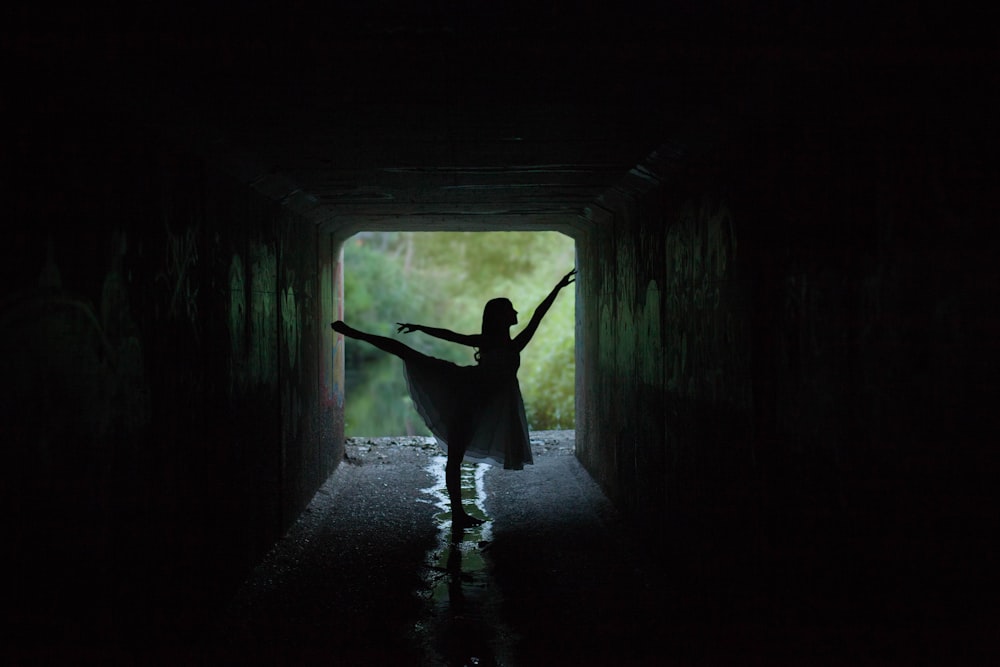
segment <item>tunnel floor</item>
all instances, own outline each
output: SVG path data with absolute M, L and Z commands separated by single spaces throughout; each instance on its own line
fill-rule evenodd
M 436 446 L 420 438 L 353 439 L 347 443 L 347 457 L 292 528 L 251 575 L 210 630 L 211 638 L 199 657 L 211 665 L 730 665 L 979 664 L 985 628 L 916 623 L 892 601 L 872 605 L 855 591 L 843 590 L 793 556 L 767 565 L 703 565 L 713 576 L 697 578 L 698 564 L 666 573 L 668 559 L 639 527 L 626 530 L 606 497 L 573 455 L 573 432 L 533 432 L 534 465 L 517 472 L 484 465 L 465 465 L 466 511 L 490 517 L 482 527 L 453 533 L 443 489 L 443 457 Z M 726 554 L 715 554 L 711 560 L 725 562 Z
M 351 439 L 347 446 L 347 460 L 322 487 L 303 515 L 246 582 L 215 627 L 211 651 L 216 664 L 323 665 L 471 665 L 650 664 L 650 657 L 662 657 L 662 607 L 617 532 L 615 515 L 606 498 L 573 456 L 573 432 L 532 433 L 536 464 L 516 472 L 480 464 L 465 464 L 463 484 L 469 513 L 490 517 L 482 527 L 452 532 L 443 486 L 443 458 L 439 449 L 422 438 Z

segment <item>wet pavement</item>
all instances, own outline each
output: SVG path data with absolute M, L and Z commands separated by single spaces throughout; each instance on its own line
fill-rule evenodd
M 657 639 L 663 620 L 652 589 L 616 532 L 614 510 L 572 454 L 572 432 L 532 433 L 536 463 L 522 471 L 508 471 L 482 464 L 464 464 L 463 485 L 467 512 L 488 519 L 481 527 L 452 531 L 444 485 L 444 459 L 436 446 L 423 439 L 352 439 L 347 446 L 348 459 L 323 486 L 304 514 L 253 573 L 213 629 L 209 650 L 213 664 L 272 665 L 486 665 L 657 664 Z
M 244 666 L 381 665 L 526 667 L 572 665 L 999 665 L 994 618 L 963 613 L 960 606 L 939 604 L 942 595 L 918 605 L 914 596 L 927 594 L 926 582 L 905 582 L 905 596 L 880 577 L 864 577 L 864 561 L 832 549 L 838 539 L 789 545 L 762 558 L 748 559 L 743 548 L 689 548 L 701 558 L 676 560 L 634 523 L 630 530 L 573 455 L 573 432 L 532 433 L 535 464 L 517 472 L 484 465 L 464 465 L 463 477 L 466 511 L 489 520 L 474 529 L 452 531 L 443 480 L 444 459 L 436 445 L 420 438 L 352 439 L 347 446 L 347 456 L 283 539 L 279 541 L 223 609 L 186 610 L 197 618 L 198 631 L 134 651 L 117 664 Z M 698 539 L 697 531 L 690 530 L 685 543 Z M 110 664 L 103 659 L 72 664 Z
M 574 665 L 1000 665 L 999 617 L 977 611 L 968 585 L 934 584 L 914 570 L 881 567 L 863 550 L 872 542 L 827 529 L 748 550 L 747 528 L 726 524 L 726 540 L 704 538 L 720 528 L 709 520 L 685 526 L 683 543 L 665 544 L 653 535 L 663 518 L 627 526 L 573 455 L 573 431 L 531 433 L 535 464 L 517 472 L 484 465 L 464 465 L 465 510 L 488 521 L 472 530 L 452 531 L 443 478 L 444 460 L 437 446 L 421 438 L 352 439 L 346 457 L 293 526 L 231 596 L 164 595 L 182 576 L 140 571 L 123 579 L 136 584 L 129 619 L 106 619 L 102 582 L 44 567 L 55 591 L 79 578 L 75 598 L 88 606 L 39 619 L 19 612 L 7 628 L 19 636 L 10 665 L 245 666 L 379 665 L 524 667 Z M 996 587 L 985 581 L 975 593 L 985 600 Z M 29 627 L 39 636 L 26 642 Z

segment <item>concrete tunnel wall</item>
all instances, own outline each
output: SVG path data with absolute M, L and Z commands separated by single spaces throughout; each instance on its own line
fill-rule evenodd
M 97 599 L 127 623 L 175 623 L 174 608 L 211 608 L 231 591 L 299 514 L 342 457 L 342 396 L 320 325 L 336 306 L 333 290 L 338 258 L 318 248 L 316 224 L 274 195 L 282 186 L 261 178 L 251 186 L 228 171 L 150 131 L 89 121 L 46 140 L 58 158 L 58 170 L 38 161 L 52 158 L 38 152 L 9 156 L 20 168 L 6 181 L 7 219 L 15 225 L 4 270 L 2 434 L 9 460 L 3 471 L 6 532 L 18 577 L 5 606 L 15 624 L 55 610 L 53 620 L 76 617 Z M 104 630 L 115 624 L 97 614 L 88 621 Z
M 587 229 L 580 242 L 581 359 L 578 374 L 577 456 L 629 518 L 638 521 L 659 552 L 697 539 L 702 529 L 749 539 L 753 516 L 748 514 L 758 494 L 753 437 L 753 378 L 751 366 L 750 278 L 739 247 L 738 218 L 727 200 L 712 195 L 706 184 L 682 178 L 691 150 L 679 144 L 662 146 L 586 212 Z
M 992 195 L 985 172 L 969 167 L 958 127 L 935 127 L 936 140 L 927 141 L 933 118 L 844 105 L 823 122 L 794 108 L 767 118 L 737 118 L 709 133 L 678 130 L 676 142 L 664 145 L 590 208 L 580 243 L 582 352 L 578 392 L 577 455 L 658 554 L 694 586 L 725 587 L 721 573 L 750 572 L 761 563 L 808 573 L 804 586 L 825 585 L 862 595 L 909 595 L 902 604 L 922 609 L 949 599 L 956 581 L 991 588 L 988 538 L 975 527 L 992 524 L 996 420 L 985 397 L 995 368 L 996 284 L 989 247 L 976 242 L 976 230 L 989 229 Z M 923 581 L 919 592 L 904 581 Z

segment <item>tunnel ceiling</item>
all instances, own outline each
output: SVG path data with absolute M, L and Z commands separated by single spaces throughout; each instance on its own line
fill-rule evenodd
M 283 127 L 253 128 L 244 135 L 216 143 L 230 148 L 232 155 L 253 154 L 263 177 L 281 176 L 287 187 L 309 198 L 315 218 L 371 228 L 411 225 L 432 229 L 537 228 L 558 227 L 571 220 L 657 145 L 653 136 L 628 136 L 621 130 L 625 120 L 608 111 L 555 103 L 532 105 L 445 105 L 402 102 L 357 105 L 346 110 L 319 94 L 315 103 L 292 114 L 293 122 Z
M 318 15 L 296 14 L 294 6 L 272 14 L 217 14 L 191 21 L 165 13 L 132 29 L 131 40 L 95 31 L 86 38 L 96 45 L 67 59 L 81 58 L 89 82 L 79 95 L 93 101 L 95 75 L 115 110 L 132 109 L 176 143 L 212 157 L 245 180 L 282 199 L 293 198 L 315 220 L 359 229 L 415 225 L 427 229 L 562 228 L 662 142 L 668 123 L 664 116 L 686 103 L 683 83 L 675 79 L 669 97 L 650 83 L 650 72 L 663 69 L 669 32 L 606 12 L 597 15 L 581 8 L 563 13 L 524 5 L 506 13 L 483 5 L 461 11 L 447 3 L 419 10 L 397 3 L 377 15 L 361 3 Z M 68 85 L 81 85 L 72 73 Z
M 780 84 L 795 92 L 781 103 L 800 100 L 816 69 L 836 60 L 844 25 L 878 34 L 878 23 L 859 23 L 846 9 L 840 17 L 783 14 L 750 7 L 694 3 L 537 4 L 385 2 L 248 4 L 237 9 L 204 5 L 190 11 L 174 6 L 53 7 L 49 4 L 22 7 L 2 33 L 23 75 L 8 109 L 23 105 L 23 125 L 38 134 L 40 113 L 70 109 L 87 133 L 98 123 L 110 123 L 112 134 L 128 122 L 159 129 L 174 143 L 208 155 L 244 180 L 304 209 L 317 222 L 369 229 L 416 225 L 425 229 L 561 228 L 644 157 L 678 133 L 677 119 L 697 118 L 707 106 L 735 116 L 780 107 L 774 94 Z M 780 72 L 805 71 L 800 83 Z
M 200 110 L 191 136 L 201 135 L 203 144 L 225 161 L 238 161 L 237 169 L 246 180 L 279 180 L 288 191 L 308 201 L 312 218 L 344 225 L 381 229 L 401 225 L 431 229 L 562 228 L 657 146 L 665 124 L 661 109 L 650 104 L 642 114 L 624 103 L 611 103 L 600 81 L 571 83 L 578 89 L 531 95 L 519 74 L 506 72 L 516 79 L 494 88 L 480 88 L 481 80 L 465 82 L 448 66 L 398 70 L 386 63 L 384 76 L 377 67 L 366 69 L 363 81 L 356 78 L 325 87 L 326 76 L 319 75 L 315 86 L 299 80 L 293 100 L 266 87 L 246 92 L 252 96 L 225 119 L 209 125 Z M 516 72 L 532 67 L 521 58 L 504 60 Z M 568 85 L 568 79 L 552 81 L 533 79 L 540 87 Z M 396 63 L 409 61 L 411 45 L 399 49 Z M 576 76 L 566 69 L 552 76 Z M 218 115 L 220 107 L 212 105 L 210 116 Z

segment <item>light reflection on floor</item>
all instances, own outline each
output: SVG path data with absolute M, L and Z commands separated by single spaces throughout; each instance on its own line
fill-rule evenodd
M 468 514 L 486 520 L 482 525 L 453 531 L 451 511 L 445 484 L 445 456 L 436 456 L 427 469 L 436 482 L 421 492 L 441 510 L 434 516 L 439 526 L 439 545 L 427 555 L 425 581 L 426 616 L 415 628 L 415 638 L 424 648 L 428 664 L 454 666 L 480 665 L 487 666 L 512 664 L 508 657 L 512 637 L 503 627 L 499 619 L 500 596 L 492 580 L 488 551 L 492 537 L 492 523 L 484 512 L 485 492 L 483 480 L 488 468 L 486 464 L 462 464 L 463 505 Z

